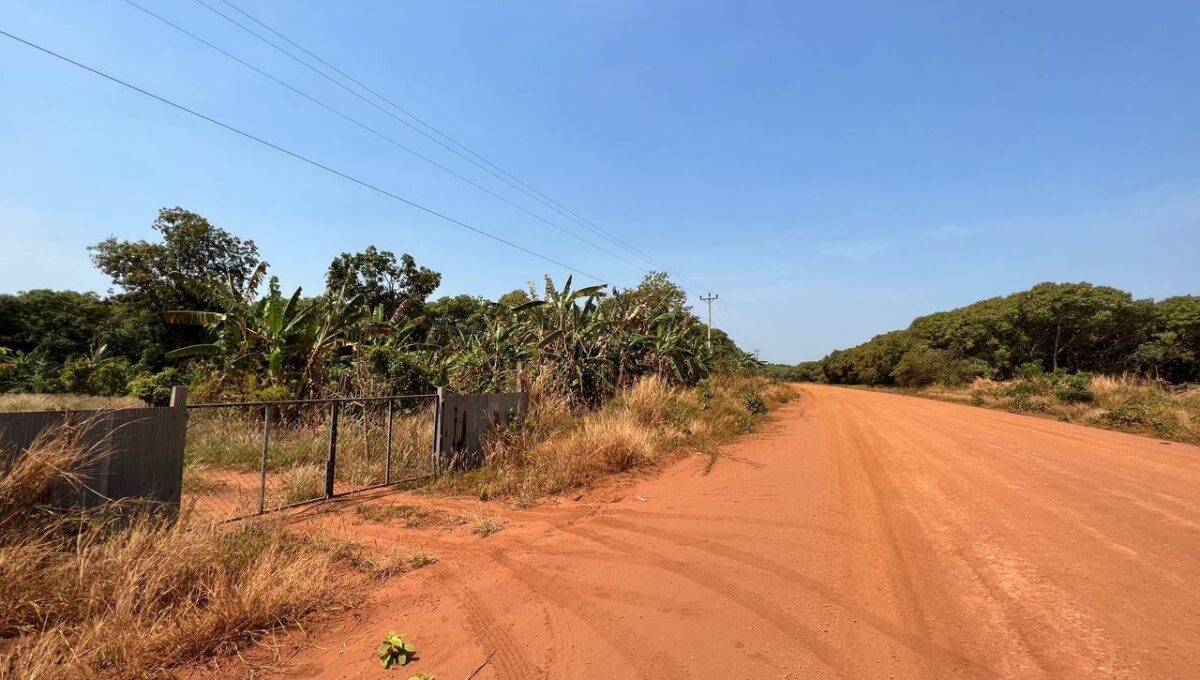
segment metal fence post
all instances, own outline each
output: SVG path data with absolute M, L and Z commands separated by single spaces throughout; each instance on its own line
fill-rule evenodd
M 387 429 L 386 440 L 385 484 L 391 484 L 392 464 L 393 440 L 394 401 L 389 399 L 387 405 L 387 416 L 386 425 Z
M 265 511 L 265 489 L 267 473 L 268 452 L 269 444 L 269 430 L 271 405 L 264 405 L 263 414 L 262 434 L 263 438 L 260 460 L 260 483 L 258 497 L 258 514 L 263 514 Z
M 442 432 L 442 420 L 444 413 L 444 407 L 445 387 L 438 387 L 436 393 L 435 402 L 433 444 L 433 450 L 431 454 L 431 466 L 433 474 L 438 474 L 441 470 Z
M 332 401 L 330 411 L 330 426 L 325 485 L 325 499 L 333 498 L 334 490 L 334 484 L 336 465 L 336 459 L 338 432 L 339 401 Z

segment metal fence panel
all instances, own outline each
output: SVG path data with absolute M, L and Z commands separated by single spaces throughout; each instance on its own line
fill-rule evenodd
M 192 405 L 185 452 L 184 483 L 184 504 L 202 518 L 220 521 L 253 515 L 320 499 L 407 480 L 431 474 L 429 453 L 433 448 L 434 395 L 397 395 L 388 397 L 197 404 Z
M 52 492 L 55 501 L 93 507 L 109 499 L 144 498 L 176 506 L 180 501 L 184 438 L 187 414 L 183 408 L 141 408 L 104 411 L 81 411 L 0 413 L 0 445 L 5 453 L 4 470 L 8 469 L 40 436 L 66 424 L 77 427 L 76 442 L 90 454 L 91 460 L 84 470 L 82 489 L 56 488 Z
M 455 394 L 443 391 L 439 394 L 440 406 L 438 416 L 434 460 L 434 467 L 439 472 L 457 469 L 469 469 L 477 467 L 482 463 L 482 448 L 483 440 L 493 427 L 506 424 L 523 417 L 528 406 L 527 394 L 521 393 Z

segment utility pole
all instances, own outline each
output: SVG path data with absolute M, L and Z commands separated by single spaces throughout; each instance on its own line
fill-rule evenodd
M 699 298 L 707 303 L 708 315 L 708 328 L 707 341 L 709 346 L 711 347 L 712 328 L 712 302 L 718 299 L 719 295 L 708 293 L 707 297 L 703 295 Z

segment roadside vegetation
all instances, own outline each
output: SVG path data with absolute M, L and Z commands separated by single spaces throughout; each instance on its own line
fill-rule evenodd
M 709 342 L 706 329 L 690 308 L 685 292 L 662 273 L 650 273 L 635 287 L 624 289 L 544 278 L 491 300 L 469 294 L 430 299 L 442 279 L 436 271 L 374 247 L 333 257 L 319 295 L 284 289 L 251 241 L 240 238 L 181 208 L 162 209 L 152 227 L 158 238 L 150 241 L 105 240 L 90 248 L 94 264 L 112 279 L 112 295 L 41 290 L 0 297 L 0 392 L 17 410 L 166 402 L 171 385 L 188 384 L 192 401 L 242 401 L 427 394 L 444 385 L 457 392 L 528 392 L 532 405 L 528 422 L 492 441 L 483 469 L 462 482 L 440 482 L 444 486 L 477 485 L 472 491 L 527 497 L 578 487 L 606 474 L 656 465 L 676 449 L 710 450 L 748 427 L 780 393 L 763 380 L 749 378 L 759 364 L 717 328 Z M 256 506 L 254 487 L 262 453 L 262 409 L 193 411 L 187 434 L 185 492 L 224 512 Z M 266 504 L 273 506 L 322 496 L 329 409 L 286 407 L 272 413 Z M 384 482 L 385 410 L 364 403 L 342 409 L 337 483 L 359 487 Z M 428 473 L 431 430 L 427 403 L 416 399 L 400 406 L 392 426 L 394 480 Z
M 1200 389 L 1173 389 L 1143 378 L 1129 375 L 1118 377 L 1052 373 L 1030 375 L 1009 381 L 998 382 L 983 378 L 961 386 L 936 385 L 910 390 L 918 395 L 1020 413 L 1040 414 L 1060 420 L 1185 442 L 1200 443 Z
M 171 677 L 171 670 L 240 648 L 269 633 L 295 626 L 317 612 L 348 606 L 370 581 L 429 564 L 437 558 L 418 553 L 381 558 L 370 556 L 358 544 L 293 533 L 265 525 L 221 529 L 145 505 L 122 501 L 87 510 L 59 508 L 48 503 L 54 488 L 80 484 L 80 472 L 97 460 L 77 446 L 70 428 L 48 434 L 19 456 L 4 451 L 5 459 L 16 458 L 0 478 L 0 678 L 43 679 L 105 678 L 124 679 Z
M 497 433 L 486 445 L 483 466 L 478 470 L 438 480 L 434 488 L 480 495 L 481 499 L 507 498 L 522 505 L 548 494 L 557 494 L 581 488 L 610 475 L 657 468 L 688 454 L 701 454 L 715 461 L 719 445 L 751 430 L 771 408 L 790 400 L 795 394 L 791 387 L 756 376 L 716 376 L 690 388 L 674 387 L 655 375 L 643 378 L 598 409 L 580 413 L 573 411 L 568 400 L 551 392 L 533 391 L 529 416 L 522 422 Z
M 1032 289 L 915 319 L 907 329 L 886 333 L 850 349 L 836 351 L 819 360 L 792 366 L 765 366 L 765 373 L 780 380 L 896 388 L 919 394 L 1017 412 L 1045 414 L 1062 420 L 1186 441 L 1200 441 L 1200 394 L 1192 384 L 1200 382 L 1200 296 L 1177 296 L 1158 301 L 1137 299 L 1119 289 L 1082 283 L 1042 283 Z

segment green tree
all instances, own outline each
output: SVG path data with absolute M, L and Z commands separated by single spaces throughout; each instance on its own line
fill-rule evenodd
M 89 354 L 96 348 L 100 331 L 111 313 L 111 305 L 94 294 L 40 289 L 23 292 L 13 295 L 0 295 L 0 346 L 27 353 L 36 351 L 49 362 L 61 363 L 73 356 Z
M 403 254 L 398 262 L 393 252 L 379 250 L 373 245 L 358 253 L 342 253 L 331 262 L 326 275 L 327 294 L 341 296 L 343 300 L 353 299 L 370 311 L 381 310 L 385 319 L 392 320 L 399 316 L 418 316 L 426 300 L 440 285 L 442 275 L 428 268 L 417 266 L 411 254 Z
M 125 294 L 159 312 L 169 309 L 194 308 L 206 302 L 196 291 L 197 283 L 203 284 L 211 281 L 226 282 L 235 288 L 243 288 L 260 259 L 257 247 L 253 241 L 241 239 L 212 224 L 202 216 L 179 207 L 161 209 L 151 228 L 162 236 L 160 241 L 124 241 L 111 236 L 90 248 L 93 263 Z

